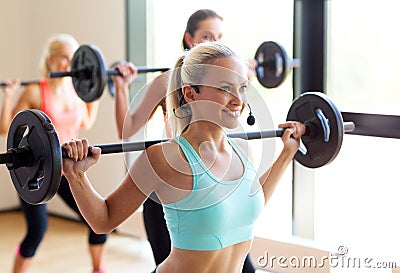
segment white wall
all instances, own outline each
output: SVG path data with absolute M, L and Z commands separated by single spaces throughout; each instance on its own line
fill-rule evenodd
M 0 80 L 15 77 L 25 80 L 39 79 L 38 61 L 45 42 L 50 35 L 61 32 L 70 33 L 82 44 L 91 43 L 97 45 L 101 50 L 106 59 L 106 63 L 110 64 L 116 60 L 124 59 L 126 50 L 125 11 L 125 0 L 87 0 L 83 1 L 77 0 L 62 1 L 48 0 L 18 0 L 14 1 L 0 0 L 0 7 L 1 11 L 0 22 Z M 82 132 L 82 136 L 87 137 L 92 144 L 119 142 L 114 119 L 114 108 L 113 99 L 109 96 L 108 91 L 104 90 L 96 123 L 90 131 Z M 97 190 L 104 195 L 108 194 L 121 180 L 125 172 L 123 154 L 103 156 L 99 164 L 90 171 L 89 175 Z M 19 207 L 18 200 L 7 170 L 5 166 L 0 166 L 0 211 Z M 57 197 L 49 202 L 48 206 L 50 212 L 74 216 Z M 0 152 L 6 152 L 6 137 L 0 137 Z

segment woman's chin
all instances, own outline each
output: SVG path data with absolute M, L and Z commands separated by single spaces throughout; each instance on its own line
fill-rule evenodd
M 238 119 L 232 119 L 228 121 L 226 119 L 223 123 L 223 127 L 227 128 L 228 129 L 234 129 L 238 127 L 239 125 L 240 124 Z

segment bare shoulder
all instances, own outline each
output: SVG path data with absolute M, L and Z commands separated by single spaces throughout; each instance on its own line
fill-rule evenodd
M 145 90 L 146 94 L 145 99 L 151 100 L 157 103 L 158 103 L 163 99 L 164 99 L 168 85 L 168 71 L 166 72 L 161 74 L 148 83 Z
M 165 90 L 167 87 L 169 77 L 169 73 L 168 71 L 161 74 L 154 78 L 152 82 L 151 83 L 152 86 L 159 88 L 163 88 Z
M 160 191 L 165 193 L 167 188 L 174 187 L 178 187 L 179 185 L 177 181 L 182 181 L 182 175 L 187 174 L 190 168 L 184 157 L 182 155 L 178 144 L 175 141 L 171 140 L 160 144 L 152 145 L 142 152 L 132 165 L 129 172 L 132 179 L 139 188 L 146 189 L 144 192 L 149 192 L 153 191 L 160 192 Z
M 172 166 L 174 162 L 176 162 L 180 154 L 179 149 L 179 145 L 175 141 L 171 140 L 166 142 L 158 144 L 153 145 L 144 150 L 135 161 L 133 165 L 136 170 L 143 170 L 149 171 L 150 169 L 155 172 L 159 176 L 169 175 L 174 169 Z
M 40 85 L 35 83 L 36 84 L 31 84 L 27 85 L 24 91 L 24 93 L 26 93 L 32 95 L 40 95 Z
M 170 74 L 170 70 L 167 71 L 161 74 L 157 77 L 156 78 L 157 81 L 164 84 L 165 86 L 168 82 L 168 81 Z
M 40 86 L 37 84 L 31 84 L 27 86 L 26 86 L 19 99 L 19 100 L 18 104 L 22 107 L 20 108 L 29 109 L 40 109 L 42 103 L 42 99 L 40 91 Z

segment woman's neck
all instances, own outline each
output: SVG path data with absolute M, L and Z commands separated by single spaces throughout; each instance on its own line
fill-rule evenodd
M 190 141 L 192 145 L 195 144 L 201 144 L 205 142 L 211 142 L 218 146 L 222 144 L 224 147 L 227 142 L 226 131 L 221 127 L 217 125 L 210 122 L 204 121 L 197 121 L 190 124 L 186 130 L 182 133 L 182 137 L 183 136 Z
M 47 80 L 49 84 L 52 88 L 53 91 L 55 91 L 59 89 L 63 89 L 68 88 L 72 85 L 71 78 L 67 77 L 62 77 L 64 78 L 47 78 Z

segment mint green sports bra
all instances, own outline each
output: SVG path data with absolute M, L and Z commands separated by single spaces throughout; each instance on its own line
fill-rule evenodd
M 264 196 L 255 168 L 236 144 L 228 138 L 229 143 L 240 158 L 244 167 L 244 173 L 241 178 L 231 181 L 224 181 L 217 178 L 207 169 L 196 152 L 184 137 L 180 136 L 174 139 L 179 144 L 191 167 L 193 175 L 193 187 L 191 193 L 185 198 L 174 203 L 162 204 L 173 247 L 190 250 L 218 250 L 253 238 L 253 224 L 264 208 Z

